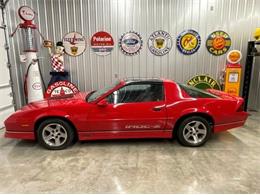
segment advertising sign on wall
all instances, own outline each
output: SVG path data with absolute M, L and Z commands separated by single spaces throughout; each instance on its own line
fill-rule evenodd
M 172 39 L 169 33 L 166 32 L 162 30 L 158 30 L 158 31 L 153 32 L 150 36 L 148 40 L 148 45 L 150 52 L 154 54 L 154 55 L 161 56 L 166 55 L 171 50 L 172 46 Z
M 71 56 L 78 56 L 82 54 L 85 51 L 86 47 L 86 41 L 85 39 L 80 33 L 76 32 L 69 32 L 71 33 L 67 33 L 63 38 L 63 44 L 65 48 L 65 53 Z
M 127 55 L 134 55 L 138 54 L 142 47 L 143 43 L 141 36 L 137 32 L 131 31 L 130 32 L 124 33 L 121 37 L 119 41 L 119 46 L 123 53 Z
M 221 88 L 218 82 L 213 78 L 207 75 L 197 75 L 193 77 L 189 80 L 188 80 L 187 84 L 191 86 L 193 86 L 200 89 L 212 89 L 221 90 Z
M 91 47 L 95 54 L 96 53 L 98 55 L 106 55 L 110 54 L 114 47 L 114 42 L 112 36 L 108 33 L 103 31 L 99 31 L 94 34 L 91 39 Z
M 190 30 L 186 30 L 179 34 L 177 38 L 177 47 L 181 53 L 182 53 L 186 55 L 190 55 L 195 53 L 196 52 L 197 52 L 200 47 L 201 43 L 201 39 L 199 34 L 195 30 L 189 29 Z
M 222 31 L 214 31 L 216 32 L 212 32 L 208 37 L 206 41 L 206 46 L 209 52 L 214 55 L 217 56 L 219 56 L 225 54 L 229 49 L 231 45 L 231 41 L 230 37 L 226 32 Z
M 60 97 L 68 95 L 72 95 L 78 93 L 79 91 L 77 87 L 72 83 L 68 81 L 57 81 L 49 86 L 46 91 L 44 95 L 45 98 L 56 97 Z

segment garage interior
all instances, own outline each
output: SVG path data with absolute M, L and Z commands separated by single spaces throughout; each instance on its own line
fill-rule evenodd
M 9 36 L 21 21 L 17 13 L 18 9 L 25 5 L 30 7 L 37 13 L 34 20 L 43 36 L 55 43 L 62 40 L 65 34 L 73 31 L 81 33 L 87 40 L 86 47 L 83 53 L 76 57 L 64 55 L 65 68 L 70 74 L 70 81 L 76 85 L 80 91 L 90 91 L 100 89 L 122 78 L 167 78 L 184 84 L 195 75 L 209 75 L 219 81 L 226 66 L 226 55 L 215 56 L 210 54 L 205 46 L 208 35 L 213 31 L 222 30 L 230 35 L 232 42 L 230 50 L 236 49 L 242 52 L 242 58 L 240 62 L 242 69 L 240 93 L 242 97 L 248 51 L 248 42 L 254 40 L 254 30 L 260 27 L 260 1 L 254 0 L 93 0 L 12 0 L 6 1 L 0 0 L 1 6 L 1 15 L 0 80 L 1 102 L 0 109 L 0 193 L 186 193 L 260 193 L 260 123 L 260 57 L 254 56 L 252 63 L 252 71 L 250 75 L 249 92 L 247 100 L 249 116 L 244 126 L 227 131 L 212 135 L 210 139 L 204 146 L 192 148 L 182 146 L 174 139 L 138 139 L 99 141 L 80 141 L 65 150 L 50 151 L 43 148 L 35 141 L 11 139 L 4 137 L 5 130 L 4 121 L 8 116 L 28 103 L 24 91 L 24 77 L 26 70 L 20 56 L 23 52 L 23 36 L 19 28 L 13 37 Z M 164 30 L 172 36 L 172 47 L 168 54 L 161 56 L 152 55 L 147 45 L 150 34 L 157 30 Z M 177 36 L 186 29 L 194 29 L 201 35 L 201 44 L 199 50 L 192 55 L 185 55 L 179 51 L 176 45 Z M 102 30 L 107 31 L 113 36 L 115 44 L 110 54 L 106 56 L 98 56 L 92 52 L 90 39 L 93 34 Z M 130 31 L 136 31 L 141 35 L 143 43 L 138 55 L 128 56 L 121 51 L 118 42 L 122 34 Z M 48 50 L 42 46 L 42 39 L 37 36 L 39 65 L 43 78 L 43 82 L 47 85 L 50 80 L 51 65 Z M 260 53 L 260 46 L 255 47 Z

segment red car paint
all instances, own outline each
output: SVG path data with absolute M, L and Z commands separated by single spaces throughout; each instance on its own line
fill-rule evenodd
M 126 82 L 123 80 L 112 89 L 91 103 L 86 102 L 85 97 L 89 94 L 85 93 L 81 93 L 61 99 L 46 99 L 42 101 L 34 102 L 27 105 L 10 116 L 5 122 L 6 131 L 4 136 L 9 138 L 28 139 L 34 140 L 37 129 L 40 121 L 52 117 L 58 117 L 68 121 L 74 126 L 77 132 L 79 140 L 115 139 L 126 138 L 170 138 L 174 134 L 175 124 L 184 117 L 190 115 L 200 115 L 210 117 L 213 121 L 213 129 L 214 133 L 245 125 L 244 124 L 249 114 L 241 110 L 244 101 L 242 98 L 231 96 L 223 92 L 214 90 L 208 90 L 209 92 L 218 96 L 215 98 L 194 98 L 190 96 L 176 83 L 170 80 L 162 79 L 164 88 L 164 100 L 155 102 L 122 103 L 118 104 L 104 104 L 103 100 L 114 91 L 126 85 Z M 154 111 L 158 106 L 161 111 Z

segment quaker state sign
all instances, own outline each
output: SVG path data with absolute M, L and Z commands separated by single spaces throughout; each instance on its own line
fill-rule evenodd
M 48 86 L 48 87 L 44 95 L 45 98 L 56 97 L 61 97 L 63 96 L 75 94 L 79 92 L 78 88 L 72 83 L 68 81 L 58 81 Z
M 214 55 L 217 56 L 219 56 L 224 54 L 228 51 L 231 46 L 231 41 L 230 37 L 226 32 L 222 31 L 214 31 L 216 32 L 212 32 L 208 37 L 206 41 L 206 46 L 209 52 Z
M 121 37 L 119 41 L 119 46 L 121 50 L 125 55 L 129 55 L 130 56 L 138 54 L 142 47 L 143 43 L 141 36 L 137 32 L 131 31 L 130 32 L 124 33 Z
M 109 33 L 102 31 L 101 31 L 94 34 L 91 39 L 91 47 L 95 54 L 96 53 L 98 55 L 102 55 L 102 56 L 110 54 L 114 47 L 114 42 L 112 37 Z
M 200 49 L 201 42 L 201 38 L 199 34 L 195 30 L 189 29 L 184 31 L 178 35 L 176 43 L 177 43 L 177 47 L 181 53 L 186 54 L 184 55 L 189 55 L 193 54 L 198 51 L 199 47 Z
M 85 51 L 86 47 L 86 41 L 85 39 L 80 33 L 76 32 L 69 32 L 71 33 L 67 33 L 63 38 L 63 44 L 65 49 L 65 53 L 71 56 L 78 56 L 82 54 Z
M 158 31 L 153 32 L 150 36 L 148 40 L 148 46 L 151 53 L 158 56 L 162 56 L 166 54 L 171 50 L 172 46 L 172 39 L 169 33 L 166 32 L 162 30 L 158 30 Z
M 221 90 L 221 88 L 218 82 L 213 78 L 207 75 L 197 75 L 193 77 L 189 80 L 188 80 L 187 84 L 191 86 L 193 86 L 200 89 L 208 89 L 208 88 L 212 89 Z

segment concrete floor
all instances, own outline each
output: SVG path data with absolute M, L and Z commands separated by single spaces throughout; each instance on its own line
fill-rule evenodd
M 204 147 L 196 148 L 186 148 L 181 146 L 174 140 L 141 140 L 81 142 L 66 150 L 60 151 L 50 151 L 43 149 L 36 143 L 28 141 L 22 141 L 7 139 L 3 138 L 3 131 L 0 132 L 0 193 L 36 193 L 260 193 L 260 113 L 252 113 L 246 125 L 242 128 L 235 129 L 228 132 L 221 133 L 214 135 Z

